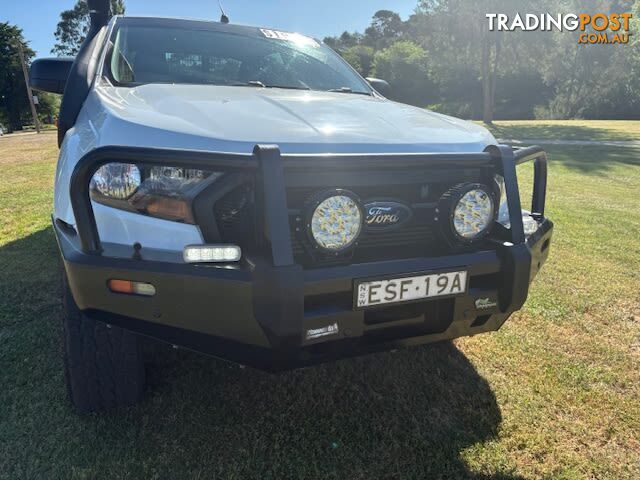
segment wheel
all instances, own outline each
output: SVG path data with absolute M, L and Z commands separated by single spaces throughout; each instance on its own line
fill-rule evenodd
M 62 293 L 63 315 L 64 370 L 68 394 L 75 409 L 80 413 L 95 412 L 132 405 L 139 402 L 142 397 L 145 378 L 141 344 L 139 338 L 129 331 L 91 319 L 80 311 L 73 298 L 64 272 Z

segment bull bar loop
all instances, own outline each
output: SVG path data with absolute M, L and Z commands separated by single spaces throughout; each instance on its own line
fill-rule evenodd
M 90 197 L 90 181 L 94 174 L 101 166 L 113 161 L 146 164 L 181 166 L 192 168 L 213 168 L 224 171 L 253 171 L 259 174 L 260 182 L 256 185 L 262 192 L 264 235 L 270 244 L 273 266 L 280 267 L 294 265 L 290 235 L 286 192 L 286 170 L 371 168 L 392 169 L 426 166 L 478 166 L 494 164 L 504 177 L 511 224 L 511 243 L 516 245 L 525 243 L 516 166 L 529 161 L 534 161 L 534 186 L 532 200 L 532 213 L 539 219 L 544 218 L 545 202 L 547 183 L 547 158 L 545 152 L 538 146 L 515 149 L 509 146 L 491 146 L 481 153 L 335 154 L 282 154 L 276 145 L 256 145 L 252 154 L 123 147 L 116 146 L 101 147 L 90 152 L 80 159 L 72 174 L 70 184 L 70 196 L 82 253 L 100 256 L 102 248 Z

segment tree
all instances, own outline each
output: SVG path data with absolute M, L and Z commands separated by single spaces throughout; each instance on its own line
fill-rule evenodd
M 22 130 L 23 121 L 27 119 L 30 109 L 20 58 L 18 52 L 17 42 L 21 43 L 26 58 L 30 60 L 36 53 L 30 49 L 23 37 L 21 29 L 8 23 L 0 23 L 0 115 L 7 124 L 9 131 Z
M 358 33 L 352 33 L 345 31 L 338 37 L 326 37 L 324 41 L 327 45 L 339 53 L 341 53 L 348 49 L 360 44 L 362 40 L 362 35 Z
M 554 90 L 554 95 L 546 108 L 541 110 L 546 117 L 564 119 L 581 117 L 594 118 L 637 118 L 640 95 L 638 77 L 634 74 L 634 64 L 638 56 L 637 45 L 578 45 L 576 35 L 558 34 L 553 35 L 553 44 L 544 50 L 540 63 L 540 70 L 545 83 Z M 615 11 L 626 12 L 632 10 L 633 0 L 600 0 L 595 8 L 598 11 Z M 580 9 L 581 0 L 564 0 L 565 7 L 571 11 Z M 632 42 L 636 35 L 631 35 Z
M 363 76 L 365 77 L 369 76 L 373 66 L 375 52 L 373 48 L 363 45 L 356 45 L 351 47 L 342 53 L 343 58 Z
M 378 50 L 384 49 L 402 38 L 405 30 L 405 23 L 397 13 L 389 10 L 379 10 L 373 15 L 371 24 L 365 31 L 364 35 L 357 32 L 352 33 L 344 31 L 339 37 L 325 37 L 324 42 L 332 48 L 342 54 L 347 50 L 356 46 L 366 46 Z
M 86 0 L 78 0 L 73 9 L 63 11 L 60 15 L 61 19 L 57 26 L 55 33 L 55 37 L 57 42 L 52 50 L 52 53 L 59 56 L 75 56 L 78 52 L 85 38 L 89 28 L 89 9 Z M 124 0 L 111 0 L 111 10 L 113 14 L 125 14 L 125 8 Z
M 20 59 L 18 52 L 18 42 L 21 43 L 27 63 L 36 55 L 34 51 L 28 47 L 28 43 L 23 37 L 21 28 L 5 23 L 0 23 L 0 123 L 8 127 L 9 131 L 21 130 L 24 124 L 29 124 L 33 122 Z M 59 105 L 59 100 L 56 96 L 40 92 L 34 92 L 38 97 L 37 111 L 40 118 L 45 120 L 56 115 Z
M 37 108 L 39 120 L 43 123 L 53 123 L 54 118 L 58 115 L 62 98 L 63 96 L 39 91 L 35 91 L 34 93 L 38 98 L 38 103 Z
M 339 37 L 325 40 L 362 74 L 374 74 L 392 81 L 397 97 L 417 105 L 427 105 L 444 113 L 470 118 L 481 118 L 489 124 L 496 118 L 640 118 L 640 23 L 632 21 L 631 45 L 578 45 L 578 32 L 511 32 L 489 31 L 486 13 L 502 13 L 513 19 L 516 13 L 583 11 L 584 0 L 485 0 L 478 2 L 467 0 L 418 0 L 418 8 L 405 22 L 394 12 L 387 10 L 377 11 L 364 34 L 346 32 Z M 593 0 L 595 12 L 633 12 L 636 20 L 640 15 L 640 0 Z M 407 45 L 397 45 L 407 40 L 422 48 L 428 61 L 418 68 Z M 377 61 L 375 68 L 368 69 L 372 50 Z
M 383 50 L 376 52 L 372 75 L 386 80 L 391 83 L 394 99 L 401 102 L 425 106 L 436 97 L 435 86 L 429 77 L 426 51 L 415 43 L 407 41 L 400 41 Z
M 371 25 L 365 31 L 363 42 L 364 44 L 376 49 L 384 49 L 402 38 L 403 33 L 405 29 L 405 25 L 400 16 L 395 12 L 388 10 L 379 10 L 373 16 Z
M 428 52 L 432 67 L 444 81 L 442 85 L 447 85 L 452 78 L 447 73 L 464 66 L 480 82 L 481 92 L 481 117 L 487 124 L 493 121 L 496 103 L 496 87 L 501 78 L 507 73 L 519 68 L 529 71 L 532 58 L 536 58 L 535 49 L 543 50 L 551 35 L 540 35 L 533 32 L 507 32 L 489 31 L 486 13 L 498 12 L 507 14 L 511 19 L 517 12 L 532 11 L 552 11 L 556 9 L 549 4 L 559 0 L 485 0 L 481 2 L 471 2 L 467 0 L 421 0 L 415 15 L 410 18 L 407 30 L 418 38 L 420 43 Z M 474 96 L 471 101 L 475 102 L 478 98 Z

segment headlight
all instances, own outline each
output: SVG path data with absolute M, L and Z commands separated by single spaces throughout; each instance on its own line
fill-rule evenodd
M 438 210 L 443 217 L 442 221 L 449 224 L 450 233 L 456 242 L 471 242 L 479 239 L 488 233 L 494 224 L 496 215 L 496 203 L 493 190 L 486 185 L 478 184 L 462 184 L 453 188 L 443 195 Z
M 91 182 L 91 190 L 94 190 L 107 197 L 121 200 L 130 197 L 141 184 L 141 173 L 137 166 L 132 164 L 116 163 L 110 163 L 99 168 L 94 175 Z
M 312 213 L 309 225 L 311 235 L 318 246 L 323 249 L 333 252 L 339 252 L 346 249 L 354 244 L 362 230 L 363 216 L 360 205 L 350 193 L 336 190 L 335 195 L 326 196 L 318 203 Z
M 501 194 L 500 199 L 500 203 L 497 221 L 507 229 L 511 229 L 510 217 L 506 194 L 506 190 L 504 182 L 504 178 L 500 175 L 496 175 L 495 179 L 500 189 Z M 537 221 L 532 217 L 530 212 L 522 209 L 522 217 L 525 236 L 531 236 L 538 229 L 539 225 Z
M 191 207 L 192 200 L 201 190 L 205 182 L 211 182 L 223 174 L 216 172 L 167 166 L 138 166 L 134 164 L 110 163 L 98 168 L 91 181 L 90 188 L 92 200 L 110 206 L 169 220 L 179 221 L 187 223 L 195 223 Z

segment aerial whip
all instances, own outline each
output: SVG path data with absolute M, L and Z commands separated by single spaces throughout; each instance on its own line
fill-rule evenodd
M 219 7 L 221 12 L 221 15 L 220 22 L 224 24 L 228 24 L 229 22 L 229 18 L 226 14 L 223 8 L 221 0 L 218 0 Z

